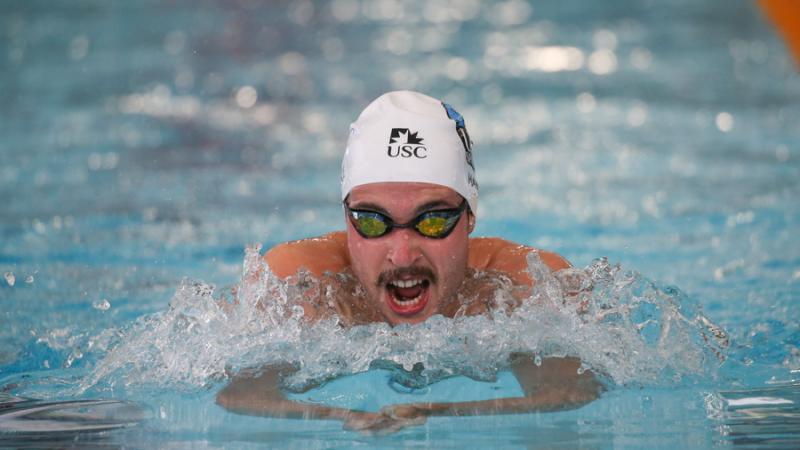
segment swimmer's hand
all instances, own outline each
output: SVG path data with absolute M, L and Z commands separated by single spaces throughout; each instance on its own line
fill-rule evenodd
M 512 368 L 526 395 L 522 397 L 460 402 L 397 404 L 385 406 L 377 413 L 352 412 L 344 421 L 344 428 L 368 435 L 384 435 L 394 433 L 404 428 L 426 424 L 428 416 L 459 416 L 526 413 L 564 410 L 578 408 L 598 398 L 604 388 L 590 371 L 576 373 L 581 361 L 573 358 L 560 358 L 546 359 L 540 367 L 531 362 L 523 355 L 516 355 Z
M 581 364 L 577 358 L 547 358 L 537 366 L 527 354 L 514 354 L 512 358 L 511 368 L 526 395 L 519 397 L 459 402 L 399 404 L 386 406 L 378 413 L 357 421 L 349 428 L 368 434 L 385 434 L 394 432 L 406 427 L 424 424 L 428 416 L 461 416 L 528 413 L 537 412 L 557 411 L 578 408 L 597 399 L 604 387 L 590 370 L 579 371 Z
M 352 413 L 344 422 L 344 428 L 348 430 L 357 431 L 366 435 L 385 435 L 394 433 L 406 427 L 416 426 L 425 424 L 427 419 L 428 411 L 411 404 L 386 405 L 377 413 Z

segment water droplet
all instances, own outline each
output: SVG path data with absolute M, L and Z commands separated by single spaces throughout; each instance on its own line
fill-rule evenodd
M 617 67 L 617 59 L 615 54 L 612 50 L 606 49 L 595 50 L 589 57 L 588 62 L 589 69 L 595 74 L 600 75 L 607 75 L 616 71 Z
M 13 273 L 9 271 L 10 272 L 5 272 L 4 275 L 5 279 L 9 286 L 13 287 L 16 281 L 16 279 Z
M 251 86 L 245 86 L 238 89 L 236 93 L 235 99 L 237 104 L 242 108 L 247 109 L 252 107 L 256 104 L 258 96 L 257 92 L 255 88 Z
M 35 231 L 39 234 L 46 234 L 47 230 L 46 225 L 37 219 L 34 219 L 33 223 L 33 227 Z
M 63 365 L 64 368 L 69 368 L 73 366 L 76 362 L 84 357 L 83 351 L 79 348 L 75 347 L 69 355 Z
M 110 302 L 106 299 L 99 299 L 101 300 L 96 300 L 92 303 L 92 307 L 96 309 L 104 311 L 109 309 L 111 306 Z
M 618 41 L 616 34 L 612 30 L 602 29 L 595 32 L 593 38 L 593 43 L 596 48 L 599 48 L 612 50 L 616 49 Z
M 723 132 L 729 132 L 733 129 L 734 125 L 734 117 L 729 113 L 724 111 L 719 113 L 718 113 L 715 119 L 715 122 L 718 129 Z

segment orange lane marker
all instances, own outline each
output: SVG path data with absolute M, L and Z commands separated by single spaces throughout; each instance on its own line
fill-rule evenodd
M 758 0 L 758 3 L 764 13 L 775 27 L 785 42 L 788 49 L 793 56 L 799 70 L 800 68 L 800 0 Z

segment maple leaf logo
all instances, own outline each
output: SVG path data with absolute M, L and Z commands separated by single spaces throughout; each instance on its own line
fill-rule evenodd
M 423 142 L 423 138 L 419 137 L 418 138 L 418 133 L 419 132 L 409 133 L 407 143 L 410 144 L 422 144 Z
M 399 143 L 397 142 L 408 144 L 422 144 L 424 139 L 418 136 L 418 132 L 412 132 L 407 128 L 392 128 L 390 135 L 390 139 L 389 143 Z

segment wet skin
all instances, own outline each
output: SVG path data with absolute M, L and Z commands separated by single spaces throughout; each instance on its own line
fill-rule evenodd
M 534 249 L 496 238 L 468 238 L 474 227 L 475 217 L 466 209 L 450 235 L 442 239 L 429 239 L 408 228 L 395 229 L 380 238 L 366 239 L 357 233 L 346 216 L 346 232 L 335 232 L 316 238 L 281 244 L 269 250 L 264 257 L 272 273 L 282 278 L 290 278 L 303 269 L 318 279 L 335 283 L 340 279 L 327 274 L 349 273 L 359 288 L 347 287 L 338 291 L 346 293 L 332 310 L 310 302 L 302 305 L 307 319 L 313 321 L 331 314 L 338 314 L 345 326 L 382 321 L 393 325 L 419 323 L 436 314 L 452 317 L 461 313 L 469 315 L 486 313 L 492 306 L 489 301 L 494 293 L 493 277 L 474 277 L 476 273 L 487 273 L 502 277 L 518 288 L 530 290 L 534 282 L 528 273 L 527 254 L 536 250 L 543 261 L 553 272 L 571 266 L 559 255 Z M 516 355 L 509 364 L 525 393 L 523 397 L 470 402 L 390 405 L 375 413 L 307 404 L 287 400 L 278 387 L 280 378 L 292 372 L 292 367 L 271 366 L 250 375 L 241 373 L 217 395 L 217 403 L 235 413 L 263 416 L 332 419 L 342 420 L 345 427 L 368 434 L 393 432 L 406 427 L 424 423 L 428 416 L 520 413 L 575 408 L 596 399 L 603 388 L 590 371 L 576 373 L 581 362 L 573 358 L 545 359 L 541 366 L 536 366 L 528 355 Z M 350 208 L 379 212 L 391 218 L 395 223 L 407 223 L 426 211 L 457 208 L 464 199 L 450 188 L 424 183 L 377 183 L 354 188 L 347 199 Z M 364 292 L 363 297 L 346 297 L 355 292 Z
M 466 211 L 461 215 L 453 231 L 444 239 L 433 239 L 422 236 L 416 230 L 408 228 L 395 229 L 380 238 L 366 239 L 359 235 L 351 222 L 347 220 L 347 245 L 352 271 L 365 289 L 370 301 L 386 322 L 395 325 L 403 323 L 415 324 L 425 320 L 434 314 L 441 313 L 443 305 L 451 302 L 456 295 L 466 275 L 468 264 L 468 244 L 474 218 L 470 212 Z M 413 183 L 377 183 L 355 187 L 347 199 L 350 208 L 380 212 L 391 218 L 396 223 L 407 223 L 422 213 L 434 210 L 458 208 L 464 198 L 449 188 L 431 184 Z M 396 285 L 418 283 L 413 291 L 417 300 L 399 301 Z M 405 304 L 413 304 L 404 308 Z
M 264 257 L 272 272 L 282 278 L 292 277 L 302 269 L 321 279 L 327 273 L 351 273 L 366 293 L 367 301 L 359 299 L 341 299 L 342 307 L 336 311 L 345 322 L 353 324 L 381 321 L 393 324 L 422 322 L 436 313 L 451 317 L 463 307 L 471 308 L 471 313 L 483 313 L 486 309 L 477 307 L 480 301 L 469 305 L 459 304 L 463 298 L 474 298 L 477 292 L 491 298 L 492 290 L 477 285 L 472 275 L 474 271 L 495 272 L 509 278 L 516 286 L 529 287 L 533 284 L 527 270 L 527 255 L 534 249 L 497 238 L 469 238 L 476 218 L 467 210 L 462 215 L 452 233 L 443 239 L 432 239 L 422 236 L 412 229 L 396 229 L 381 238 L 365 239 L 356 232 L 348 218 L 344 218 L 346 231 L 330 233 L 324 236 L 281 244 L 270 249 Z M 450 188 L 424 183 L 375 183 L 354 188 L 347 199 L 350 208 L 372 210 L 387 215 L 397 223 L 406 223 L 425 211 L 456 208 L 463 198 Z M 390 281 L 420 278 L 429 282 L 418 303 L 425 305 L 420 311 L 399 312 L 392 308 Z M 568 262 L 554 252 L 538 251 L 540 259 L 554 271 L 570 267 Z M 309 303 L 303 305 L 307 317 L 312 321 L 328 313 Z M 428 273 L 416 277 L 414 273 Z

